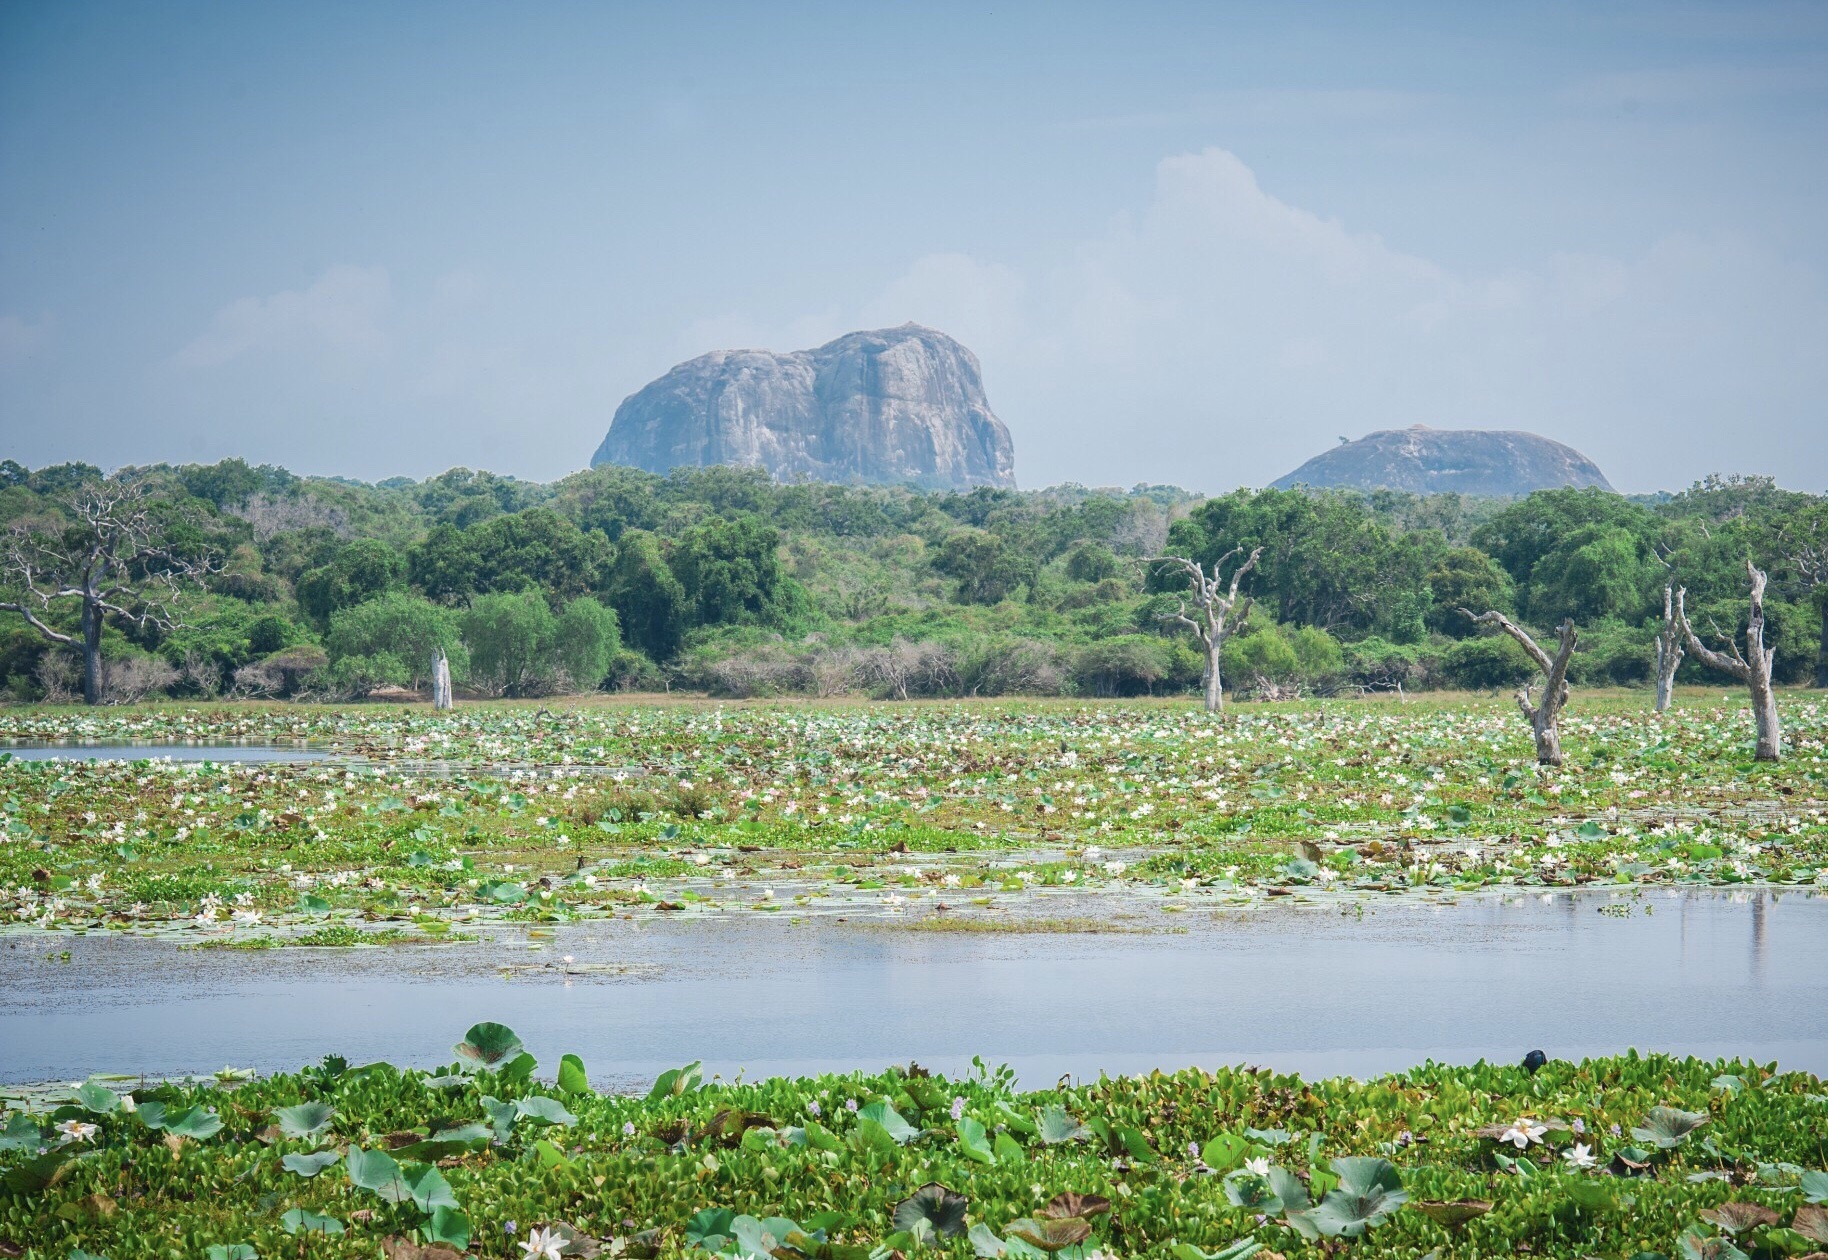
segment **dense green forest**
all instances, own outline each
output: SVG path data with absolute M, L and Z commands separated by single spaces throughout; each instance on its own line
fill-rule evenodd
M 1207 499 L 1167 486 L 940 492 L 773 481 L 755 469 L 681 469 L 666 477 L 608 466 L 542 485 L 458 468 L 424 481 L 307 478 L 233 459 L 216 464 L 124 470 L 145 489 L 152 551 L 198 557 L 194 580 L 153 595 L 129 581 L 98 624 L 103 699 L 254 697 L 347 698 L 424 686 L 434 648 L 447 650 L 462 694 L 532 696 L 602 689 L 691 689 L 722 695 L 1160 695 L 1198 688 L 1203 662 L 1193 637 L 1173 620 L 1183 581 L 1145 559 L 1171 553 L 1210 564 L 1237 547 L 1264 549 L 1243 587 L 1254 603 L 1245 630 L 1225 646 L 1227 680 L 1240 694 L 1334 694 L 1395 687 L 1497 688 L 1524 681 L 1533 667 L 1511 640 L 1479 633 L 1458 608 L 1497 609 L 1539 628 L 1573 617 L 1583 636 L 1571 676 L 1578 685 L 1646 682 L 1666 584 L 1686 585 L 1694 625 L 1727 634 L 1744 625 L 1747 557 L 1771 573 L 1767 607 L 1779 681 L 1828 686 L 1828 499 L 1779 489 L 1769 478 L 1711 478 L 1680 494 L 1633 498 L 1593 490 L 1540 492 L 1519 500 L 1249 489 Z M 31 470 L 0 462 L 0 513 L 11 539 L 0 600 L 28 605 L 30 544 L 80 531 L 76 503 L 104 475 L 80 463 Z M 39 628 L 18 612 L 0 612 L 0 679 L 13 702 L 68 700 L 81 691 L 81 652 L 44 631 L 80 637 L 77 599 L 38 604 Z M 1702 682 L 1708 671 L 1691 660 L 1680 677 Z

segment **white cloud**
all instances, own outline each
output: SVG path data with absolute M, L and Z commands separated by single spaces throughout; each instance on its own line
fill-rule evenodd
M 391 281 L 386 269 L 341 265 L 330 268 L 307 288 L 236 300 L 218 311 L 207 328 L 178 351 L 172 362 L 184 369 L 216 368 L 252 352 L 324 352 L 340 358 L 369 359 L 385 355 L 390 342 L 384 326 L 393 302 Z
M 1628 488 L 1674 486 L 1721 467 L 1722 432 L 1746 445 L 1739 464 L 1762 467 L 1809 432 L 1828 378 L 1818 347 L 1828 340 L 1828 307 L 1819 278 L 1746 240 L 1666 234 L 1631 258 L 1569 252 L 1479 275 L 1460 271 L 1275 198 L 1235 154 L 1211 148 L 1162 160 L 1151 200 L 1043 274 L 1027 277 L 995 262 L 953 254 L 924 257 L 857 313 L 862 326 L 899 311 L 958 335 L 984 359 L 994 404 L 1014 431 L 1023 484 L 1092 476 L 1111 481 L 1170 478 L 1204 488 L 1264 483 L 1346 434 L 1411 424 L 1528 429 L 1580 446 Z M 1791 477 L 1828 478 L 1818 440 Z

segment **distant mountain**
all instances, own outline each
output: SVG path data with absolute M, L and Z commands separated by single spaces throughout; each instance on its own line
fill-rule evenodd
M 781 354 L 756 349 L 712 352 L 681 364 L 621 403 L 591 465 L 622 464 L 662 473 L 675 467 L 726 464 L 760 466 L 781 479 L 800 477 L 843 483 L 913 484 L 926 488 L 1013 487 L 1013 448 L 1008 432 L 988 406 L 976 357 L 944 333 L 909 323 L 895 329 L 852 333 L 812 350 Z
M 1440 430 L 1417 424 L 1407 429 L 1378 431 L 1322 453 L 1271 484 L 1273 489 L 1301 486 L 1370 490 L 1384 488 L 1425 494 L 1447 492 L 1485 496 L 1516 496 L 1547 488 L 1592 486 L 1611 490 L 1608 480 L 1592 461 L 1570 447 L 1534 434 L 1516 431 Z

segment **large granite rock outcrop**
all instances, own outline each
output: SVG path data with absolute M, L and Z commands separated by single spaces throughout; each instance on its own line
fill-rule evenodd
M 801 477 L 844 483 L 913 484 L 930 489 L 1013 485 L 1013 447 L 1007 430 L 988 406 L 975 356 L 957 341 L 933 329 L 907 324 L 895 329 L 851 333 L 816 349 L 783 354 L 757 350 L 715 351 L 679 365 L 623 402 L 591 463 L 628 465 L 662 473 L 680 466 L 734 464 L 764 467 L 779 480 Z
M 1538 489 L 1593 486 L 1610 490 L 1608 480 L 1591 460 L 1568 446 L 1534 434 L 1519 431 L 1443 430 L 1418 425 L 1405 429 L 1374 432 L 1358 440 L 1346 442 L 1311 459 L 1272 484 L 1273 489 L 1300 485 L 1371 490 L 1382 488 L 1426 494 L 1451 491 L 1476 496 L 1521 496 Z

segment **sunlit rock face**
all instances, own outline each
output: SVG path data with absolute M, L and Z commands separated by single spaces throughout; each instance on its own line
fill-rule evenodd
M 1568 446 L 1534 434 L 1518 431 L 1444 430 L 1418 425 L 1406 429 L 1379 431 L 1338 446 L 1307 461 L 1296 470 L 1272 483 L 1272 488 L 1310 487 L 1401 490 L 1424 494 L 1446 492 L 1485 496 L 1519 496 L 1540 489 L 1590 486 L 1610 490 L 1608 480 L 1591 460 Z
M 681 364 L 621 403 L 591 465 L 620 464 L 663 473 L 676 467 L 730 464 L 763 467 L 778 479 L 806 478 L 842 483 L 913 484 L 927 489 L 1014 485 L 1013 448 L 1007 429 L 989 408 L 975 355 L 944 333 L 909 324 L 889 330 L 850 333 L 816 349 L 783 354 L 757 350 L 716 351 Z

